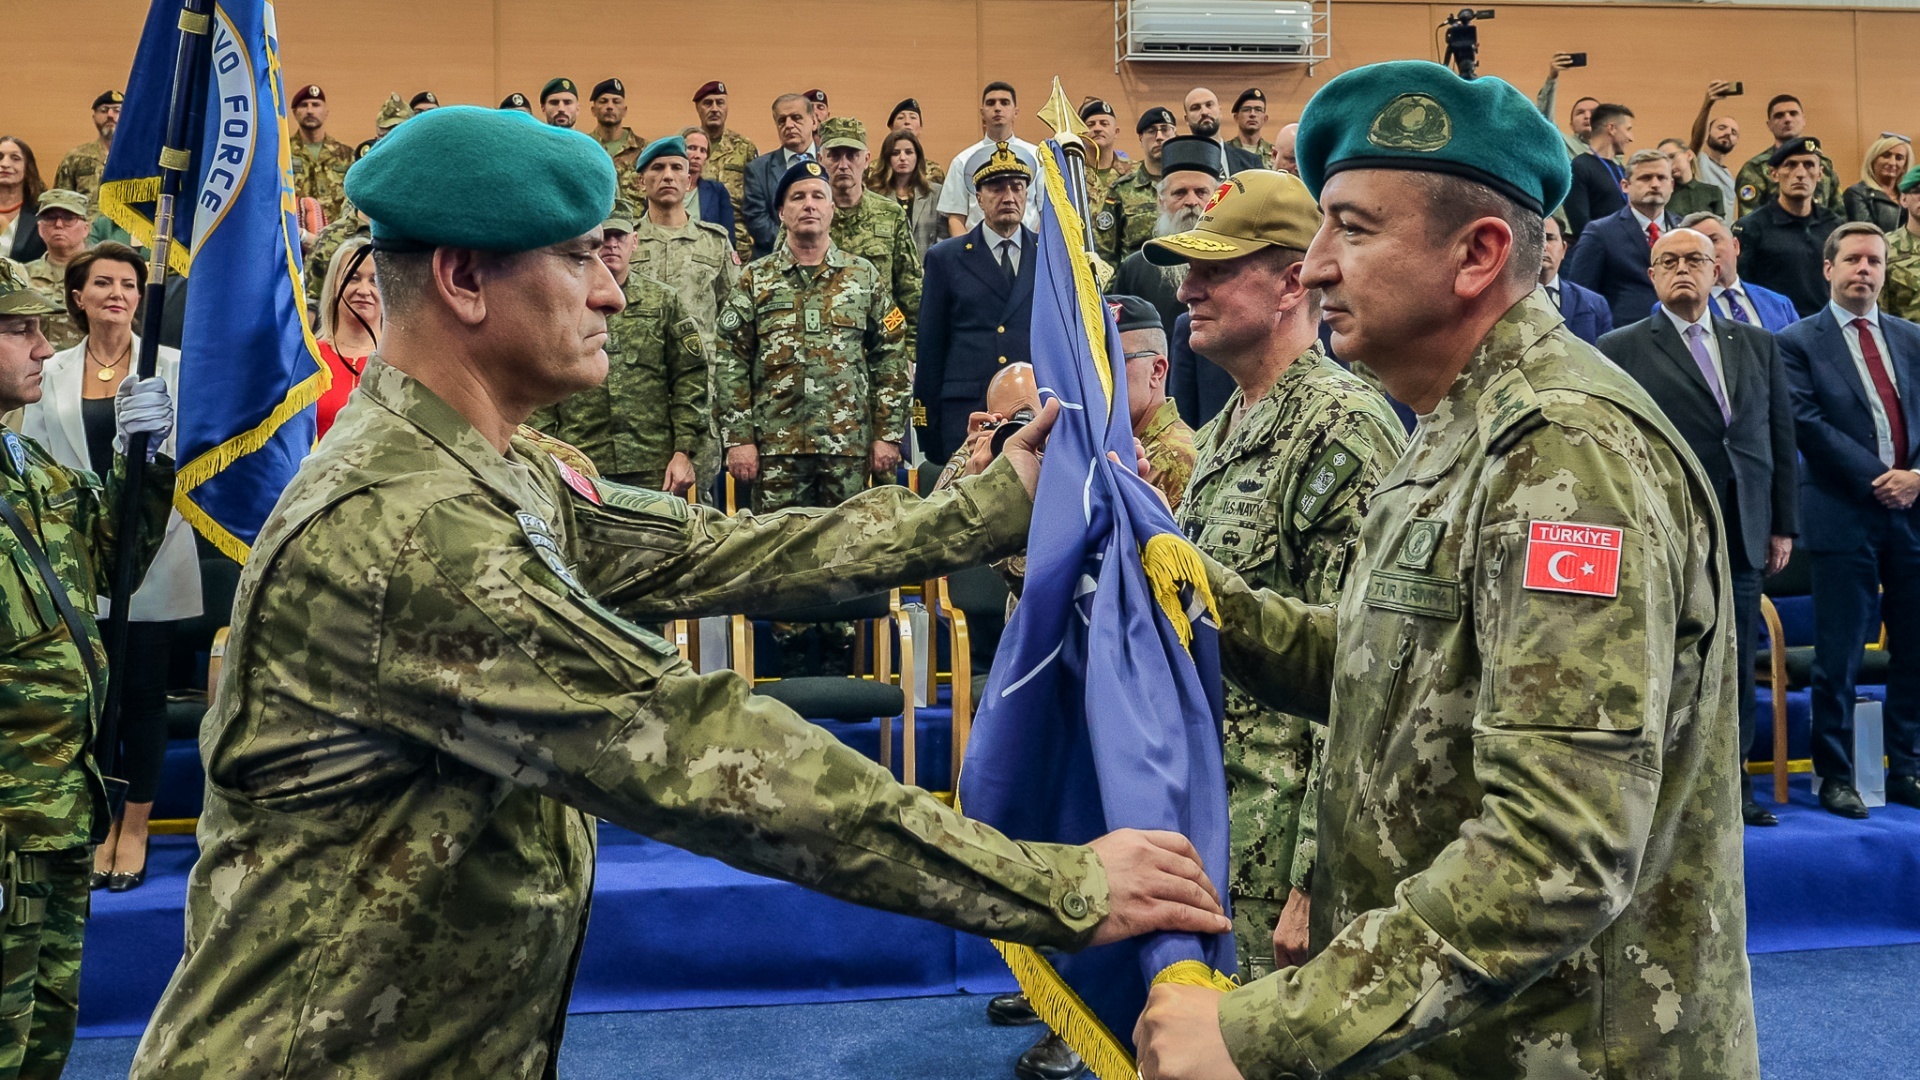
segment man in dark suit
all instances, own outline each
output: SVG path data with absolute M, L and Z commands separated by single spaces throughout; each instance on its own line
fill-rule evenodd
M 1559 219 L 1549 216 L 1543 220 L 1543 235 L 1541 285 L 1561 312 L 1570 332 L 1591 345 L 1614 327 L 1611 312 L 1601 295 L 1560 275 L 1560 270 L 1567 251 L 1567 246 Z
M 1716 277 L 1711 305 L 1715 315 L 1778 333 L 1799 320 L 1791 300 L 1781 294 L 1740 279 L 1738 267 L 1741 251 L 1740 243 L 1725 219 L 1702 211 L 1683 218 L 1680 226 L 1700 232 L 1713 242 L 1716 255 Z
M 752 241 L 752 258 L 757 259 L 771 254 L 780 228 L 773 196 L 781 179 L 802 155 L 819 158 L 811 103 L 802 94 L 783 94 L 773 103 L 773 115 L 781 145 L 749 162 L 745 170 L 743 208 L 746 227 Z
M 1729 569 L 1733 587 L 1737 663 L 1739 754 L 1728 766 L 1738 770 L 1746 824 L 1772 826 L 1778 819 L 1754 800 L 1744 766 L 1754 735 L 1754 666 L 1763 579 L 1786 565 L 1797 529 L 1795 444 L 1792 402 L 1774 337 L 1762 329 L 1715 316 L 1709 305 L 1716 259 L 1713 241 L 1699 232 L 1677 228 L 1654 244 L 1650 276 L 1660 303 L 1659 312 L 1600 338 L 1599 349 L 1646 388 L 1701 463 L 1715 488 L 1727 528 Z
M 1623 188 L 1627 171 L 1615 160 L 1625 156 L 1633 140 L 1633 113 L 1621 104 L 1600 104 L 1593 109 L 1588 140 L 1589 152 L 1575 156 L 1572 163 L 1573 182 L 1563 207 L 1569 226 L 1569 245 L 1575 248 L 1589 223 L 1622 209 L 1626 204 Z
M 1664 210 L 1673 190 L 1671 164 L 1664 154 L 1652 150 L 1639 152 L 1630 159 L 1627 186 L 1628 206 L 1590 224 L 1568 258 L 1564 276 L 1602 296 L 1607 301 L 1615 327 L 1622 327 L 1647 317 L 1657 299 L 1649 277 L 1650 251 L 1661 235 L 1679 226 L 1677 218 Z
M 1030 362 L 1030 329 L 1038 235 L 1022 224 L 1033 170 L 1004 144 L 970 178 L 950 175 L 947 184 L 972 183 L 984 216 L 971 230 L 936 244 L 927 254 L 922 290 L 914 392 L 914 418 L 923 452 L 930 460 L 945 461 L 966 437 L 969 414 L 984 408 L 987 383 L 1005 364 Z
M 1848 817 L 1868 816 L 1855 787 L 1852 757 L 1855 681 L 1864 643 L 1874 637 L 1876 611 L 1885 621 L 1890 659 L 1884 715 L 1888 800 L 1920 807 L 1920 602 L 1920 472 L 1920 326 L 1881 313 L 1876 304 L 1885 278 L 1886 238 L 1872 223 L 1846 223 L 1825 240 L 1823 268 L 1829 284 L 1829 304 L 1778 335 L 1794 403 L 1798 444 L 1804 460 L 1800 494 L 1808 527 L 1801 541 L 1810 554 L 1816 634 L 1812 687 L 1813 765 L 1822 782 L 1820 800 L 1829 811 Z

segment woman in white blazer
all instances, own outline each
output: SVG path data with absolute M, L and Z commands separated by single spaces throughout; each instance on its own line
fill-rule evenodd
M 139 254 L 119 243 L 104 243 L 71 261 L 66 271 L 66 307 L 85 337 L 75 346 L 55 354 L 43 367 L 43 399 L 25 408 L 21 422 L 22 432 L 38 441 L 60 464 L 104 474 L 112 469 L 115 392 L 136 366 L 141 342 L 133 333 L 133 319 L 145 285 L 146 267 Z M 124 668 L 108 677 L 123 679 L 119 772 L 131 785 L 124 813 L 96 854 L 93 886 L 125 891 L 144 882 L 149 820 L 166 749 L 166 696 L 171 624 L 202 614 L 198 555 L 191 529 L 176 510 L 154 561 L 130 601 L 128 647 Z M 179 352 L 162 346 L 157 370 L 178 402 Z M 175 437 L 170 433 L 158 452 L 175 455 Z M 108 615 L 107 597 L 98 599 L 101 619 Z

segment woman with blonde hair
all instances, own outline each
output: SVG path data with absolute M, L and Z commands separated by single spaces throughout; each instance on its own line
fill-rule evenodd
M 1843 198 L 1846 220 L 1870 222 L 1889 233 L 1900 227 L 1906 218 L 1895 187 L 1912 163 L 1911 141 L 1904 136 L 1884 135 L 1869 146 L 1862 164 L 1860 181 L 1845 190 Z
M 880 194 L 892 196 L 906 213 L 917 249 L 922 259 L 933 244 L 944 237 L 944 227 L 937 208 L 942 185 L 931 180 L 925 155 L 918 137 L 907 129 L 891 131 L 884 139 L 869 168 L 865 182 L 868 189 Z
M 366 365 L 378 345 L 383 326 L 383 306 L 377 285 L 369 238 L 355 237 L 342 244 L 331 259 L 323 282 L 317 341 L 321 357 L 331 375 L 331 383 L 317 403 L 317 437 L 323 437 L 359 382 Z

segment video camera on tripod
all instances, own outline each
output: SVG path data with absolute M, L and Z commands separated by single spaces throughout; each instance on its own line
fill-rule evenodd
M 1477 77 L 1478 33 L 1475 21 L 1495 18 L 1495 9 L 1479 9 L 1464 8 L 1446 17 L 1442 26 L 1445 31 L 1445 49 L 1442 63 L 1452 63 L 1462 78 L 1470 80 Z

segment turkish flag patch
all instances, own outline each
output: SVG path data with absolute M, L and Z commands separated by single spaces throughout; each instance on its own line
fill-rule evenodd
M 1533 521 L 1530 525 L 1524 585 L 1527 589 L 1607 597 L 1617 597 L 1623 530 L 1619 528 L 1575 523 Z
M 602 505 L 602 499 L 592 481 L 556 456 L 550 454 L 564 481 L 576 492 L 595 505 Z

